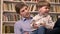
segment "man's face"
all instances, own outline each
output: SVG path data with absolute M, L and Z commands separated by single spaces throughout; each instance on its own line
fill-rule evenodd
M 50 8 L 48 6 L 44 6 L 38 9 L 39 13 L 43 14 L 47 14 L 49 12 Z
M 24 7 L 20 9 L 20 14 L 21 16 L 26 18 L 30 17 L 30 13 L 28 8 L 29 7 L 25 6 Z

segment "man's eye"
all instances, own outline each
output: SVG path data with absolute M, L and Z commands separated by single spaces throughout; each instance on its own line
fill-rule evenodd
M 20 11 L 23 12 L 24 12 L 24 10 Z

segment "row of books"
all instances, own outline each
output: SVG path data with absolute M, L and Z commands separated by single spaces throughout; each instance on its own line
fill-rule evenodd
M 3 21 L 16 21 L 21 19 L 21 16 L 15 13 L 10 13 L 7 12 L 3 13 Z M 33 17 L 36 15 L 37 15 L 37 13 L 35 14 L 31 14 L 32 18 Z
M 60 0 L 47 0 L 51 2 L 60 3 Z
M 4 11 L 8 11 L 15 12 L 15 4 L 11 3 L 3 3 L 3 9 Z M 36 11 L 36 5 L 28 5 L 30 10 L 28 11 Z
M 3 3 L 3 10 L 6 11 L 15 11 L 15 4 L 9 3 L 10 4 L 6 3 Z
M 10 12 L 15 12 L 15 4 L 11 3 L 4 3 L 3 6 L 3 10 L 6 11 L 10 11 L 8 12 L 12 11 Z M 52 10 L 56 12 L 60 12 L 60 5 L 55 5 L 51 7 Z M 37 11 L 36 5 L 29 5 L 29 11 Z
M 3 21 L 16 21 L 20 19 L 20 16 L 16 14 L 12 13 L 4 13 L 3 16 Z
M 21 16 L 15 13 L 4 13 L 3 16 L 3 21 L 16 21 L 21 19 Z M 56 21 L 58 17 L 57 18 L 58 15 L 53 14 L 49 14 L 52 16 L 54 22 L 55 21 Z M 32 18 L 33 17 L 38 14 L 31 14 Z
M 12 26 L 5 26 L 5 33 L 14 33 L 14 27 Z
M 4 27 L 3 25 L 3 33 L 14 33 L 14 26 L 6 26 Z
M 54 5 L 56 6 L 52 6 L 51 9 L 52 11 L 56 12 L 60 12 L 60 5 Z

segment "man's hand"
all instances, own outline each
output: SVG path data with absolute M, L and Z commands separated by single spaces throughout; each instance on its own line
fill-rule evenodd
M 25 31 L 24 34 L 29 34 L 29 32 Z

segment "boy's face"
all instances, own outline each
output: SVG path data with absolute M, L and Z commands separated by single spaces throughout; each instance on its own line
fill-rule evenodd
M 43 14 L 47 14 L 49 12 L 50 8 L 48 6 L 44 6 L 38 9 L 39 13 Z
M 27 6 L 24 6 L 24 7 L 20 9 L 20 14 L 21 16 L 26 18 L 30 17 L 30 15 L 29 10 Z

